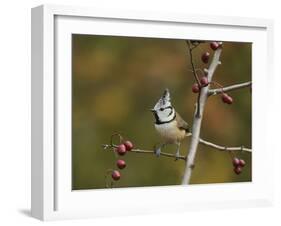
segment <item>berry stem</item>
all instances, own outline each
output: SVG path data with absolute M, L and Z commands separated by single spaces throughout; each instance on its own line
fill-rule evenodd
M 119 143 L 122 143 L 123 138 L 121 134 L 119 133 L 113 133 L 111 136 L 110 140 L 110 144 L 113 145 L 113 138 L 116 136 L 120 137 L 119 138 Z
M 110 176 L 109 178 L 109 174 L 113 172 L 113 169 L 109 169 L 106 171 L 105 180 L 105 187 L 108 188 L 112 188 L 113 187 L 113 183 L 111 179 L 109 181 Z

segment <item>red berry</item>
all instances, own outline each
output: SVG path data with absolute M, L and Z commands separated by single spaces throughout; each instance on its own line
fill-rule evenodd
M 126 151 L 126 146 L 123 144 L 121 144 L 117 146 L 116 150 L 119 155 L 125 155 L 127 150 Z
M 111 177 L 112 175 L 112 179 L 116 181 L 120 179 L 121 175 L 119 171 L 115 170 L 113 171 Z
M 209 52 L 206 52 L 202 54 L 201 58 L 202 62 L 205 62 L 203 63 L 207 64 L 209 60 L 210 54 Z
M 243 159 L 239 159 L 239 166 L 243 167 L 247 164 L 246 163 Z
M 225 103 L 230 104 L 234 103 L 233 102 L 232 96 L 231 98 L 228 94 L 224 93 L 222 95 L 222 101 Z
M 204 76 L 204 78 L 203 76 L 200 80 L 200 83 L 202 87 L 205 87 L 209 84 L 208 79 L 208 78 Z
M 230 104 L 234 103 L 233 102 L 233 98 L 229 96 L 228 95 L 227 102 L 225 103 Z
M 133 149 L 133 145 L 131 141 L 126 141 L 123 143 L 125 146 L 127 151 L 131 151 Z
M 216 50 L 220 47 L 220 44 L 219 43 L 215 41 L 216 42 L 211 42 L 210 45 L 211 49 L 215 51 Z
M 196 83 L 195 82 L 192 86 L 192 92 L 194 93 L 198 93 L 200 90 L 199 85 Z
M 235 157 L 236 158 L 233 158 L 232 162 L 234 167 L 236 167 L 240 166 L 240 160 L 239 159 Z
M 239 166 L 234 168 L 234 172 L 238 175 L 242 172 L 242 167 Z
M 124 160 L 118 159 L 120 160 L 117 160 L 116 164 L 119 169 L 124 169 L 126 166 L 126 162 Z

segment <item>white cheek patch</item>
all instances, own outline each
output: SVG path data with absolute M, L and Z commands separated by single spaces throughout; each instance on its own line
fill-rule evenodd
M 157 113 L 158 113 L 158 116 L 161 122 L 164 122 L 169 121 L 173 119 L 175 115 L 175 112 L 173 108 L 171 108 L 173 109 L 170 108 L 166 109 L 162 111 L 159 110 Z
M 163 111 L 158 111 L 158 116 L 161 121 L 162 121 L 162 119 L 166 118 L 166 117 Z
M 173 111 L 172 110 L 171 108 L 168 108 L 162 111 L 164 116 L 167 117 L 168 117 L 172 114 L 169 114 Z

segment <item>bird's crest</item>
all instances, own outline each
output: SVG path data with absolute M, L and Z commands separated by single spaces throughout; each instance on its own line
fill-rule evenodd
M 171 102 L 170 93 L 168 89 L 166 88 L 163 94 L 154 107 L 155 110 L 159 110 L 158 109 L 167 107 L 171 106 Z

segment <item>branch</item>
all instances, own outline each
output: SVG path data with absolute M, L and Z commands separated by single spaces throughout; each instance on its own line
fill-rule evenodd
M 235 147 L 230 147 L 218 145 L 204 140 L 200 138 L 199 141 L 202 144 L 206 146 L 207 146 L 211 147 L 220 151 L 241 151 L 252 152 L 252 150 L 248 148 L 243 147 L 245 146 Z
M 252 150 L 243 146 L 239 147 L 230 147 L 218 145 L 202 139 L 200 137 L 199 142 L 204 145 L 220 151 L 242 151 L 252 152 Z M 151 154 L 155 154 L 155 151 L 151 150 L 133 149 L 130 151 L 127 152 L 138 153 Z M 104 144 L 102 146 L 104 150 L 108 150 L 109 148 L 111 151 L 115 151 L 113 150 L 118 147 L 116 146 L 118 145 Z M 169 157 L 175 159 L 175 155 L 170 153 L 164 152 L 162 152 L 159 154 L 165 157 Z M 182 155 L 178 157 L 178 159 L 186 161 L 187 157 Z M 191 136 L 191 133 L 190 134 Z
M 208 91 L 208 95 L 210 96 L 219 94 L 225 92 L 227 92 L 243 88 L 249 87 L 253 84 L 252 83 L 251 81 L 243 83 L 233 85 L 226 87 L 215 89 L 211 89 Z
M 155 154 L 155 151 L 151 150 L 145 150 L 137 149 L 133 149 L 127 152 L 137 153 L 154 154 Z M 113 145 L 103 144 L 102 146 L 104 150 L 109 149 L 111 149 L 113 151 L 117 146 L 118 145 Z M 160 154 L 161 156 L 170 157 L 175 159 L 175 155 L 170 153 L 162 152 Z M 178 159 L 185 160 L 186 160 L 186 156 L 179 156 Z
M 203 88 L 201 88 L 198 109 L 200 106 L 200 114 L 194 113 L 192 130 L 192 134 L 190 146 L 188 152 L 188 154 L 184 173 L 182 181 L 182 184 L 186 184 L 185 185 L 189 184 L 191 176 L 194 166 L 194 162 L 200 138 L 200 133 L 203 114 L 206 101 L 208 97 L 209 86 Z M 222 62 L 219 61 L 222 49 L 218 48 L 214 53 L 214 55 L 211 63 L 208 70 L 208 74 L 207 77 L 209 82 L 213 81 L 212 80 L 213 75 L 218 65 Z

